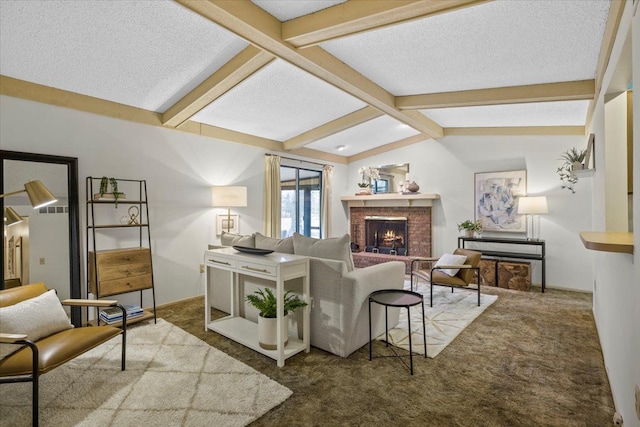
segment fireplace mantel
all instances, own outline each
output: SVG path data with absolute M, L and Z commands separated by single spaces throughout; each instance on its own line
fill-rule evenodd
M 400 207 L 423 206 L 433 206 L 435 200 L 440 199 L 440 195 L 432 193 L 422 194 L 409 194 L 388 193 L 383 194 L 348 196 L 342 196 L 341 201 L 348 204 L 348 208 L 355 207 Z

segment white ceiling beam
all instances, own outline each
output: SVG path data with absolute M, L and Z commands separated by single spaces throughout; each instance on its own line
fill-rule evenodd
M 329 122 L 303 133 L 283 142 L 284 150 L 293 150 L 304 146 L 318 140 L 342 131 L 349 128 L 379 117 L 383 115 L 380 111 L 368 106 L 364 108 Z
M 274 56 L 253 46 L 248 46 L 220 68 L 184 97 L 166 111 L 162 116 L 163 125 L 170 127 L 177 127 L 229 90 L 275 59 Z
M 352 0 L 282 23 L 282 39 L 298 48 L 306 48 L 329 40 L 404 22 L 477 4 L 483 3 L 489 0 L 379 0 L 375 1 L 365 0 Z
M 595 80 L 578 81 L 553 83 L 506 87 L 450 92 L 402 96 L 396 97 L 396 107 L 402 110 L 411 109 L 423 109 L 477 106 L 541 102 L 576 100 L 590 100 L 595 98 Z
M 442 127 L 423 115 L 408 114 L 396 108 L 393 95 L 360 74 L 317 46 L 302 50 L 298 50 L 281 38 L 281 22 L 250 1 L 192 0 L 175 0 L 180 4 L 238 35 L 254 45 L 298 67 L 346 92 L 388 115 L 431 137 L 442 137 Z
M 430 139 L 429 137 L 425 135 L 420 134 L 412 136 L 381 146 L 353 155 L 348 157 L 348 163 L 364 159 L 369 157 L 387 152 Z

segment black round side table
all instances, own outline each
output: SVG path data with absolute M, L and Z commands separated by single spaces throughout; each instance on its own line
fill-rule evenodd
M 416 292 L 398 289 L 387 289 L 372 292 L 369 296 L 369 360 L 372 361 L 372 339 L 371 302 L 385 306 L 385 339 L 386 347 L 389 347 L 388 332 L 388 307 L 403 307 L 407 309 L 409 342 L 410 372 L 413 376 L 413 357 L 411 331 L 411 323 L 409 308 L 416 305 L 421 304 L 422 308 L 423 335 L 424 339 L 424 357 L 427 358 L 426 337 L 426 325 L 424 317 L 424 305 L 423 296 Z M 406 365 L 402 357 L 392 348 L 394 355 L 399 358 Z

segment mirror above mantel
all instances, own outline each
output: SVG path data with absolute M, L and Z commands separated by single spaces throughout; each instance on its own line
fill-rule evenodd
M 405 182 L 409 173 L 409 163 L 398 163 L 396 164 L 390 164 L 377 166 L 380 175 L 380 179 L 375 181 L 372 186 L 373 193 L 376 194 L 393 193 L 398 192 L 398 185 Z

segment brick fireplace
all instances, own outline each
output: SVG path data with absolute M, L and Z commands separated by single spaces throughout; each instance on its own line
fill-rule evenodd
M 440 198 L 438 194 L 413 194 L 407 195 L 394 193 L 365 196 L 344 196 L 340 199 L 349 206 L 350 222 L 350 231 L 352 242 L 357 244 L 359 248 L 353 255 L 355 266 L 361 268 L 376 264 L 393 260 L 403 261 L 406 266 L 406 273 L 410 273 L 410 262 L 412 257 L 430 257 L 432 253 L 432 207 L 434 202 Z M 396 218 L 405 217 L 407 221 L 406 234 L 406 256 L 367 252 L 363 251 L 367 245 L 365 233 L 365 217 L 389 217 Z

